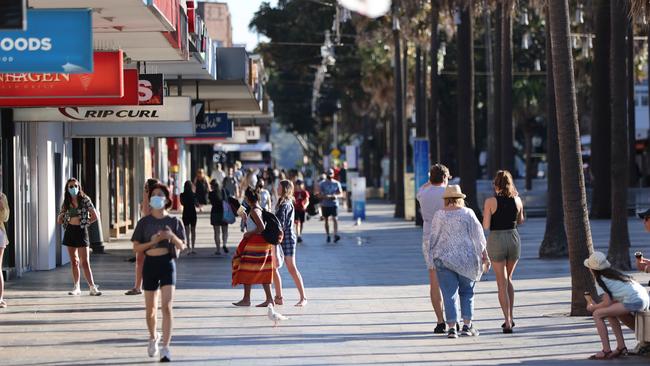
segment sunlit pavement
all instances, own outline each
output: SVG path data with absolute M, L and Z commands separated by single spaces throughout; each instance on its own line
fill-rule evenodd
M 544 219 L 530 219 L 521 229 L 523 257 L 516 274 L 515 334 L 501 334 L 502 319 L 492 272 L 477 287 L 475 326 L 482 332 L 477 338 L 447 339 L 445 335 L 434 335 L 435 319 L 428 297 L 427 273 L 421 253 L 421 230 L 411 223 L 392 219 L 392 206 L 373 202 L 368 207 L 368 222 L 356 228 L 349 214 L 342 215 L 342 241 L 326 244 L 321 221 L 314 217 L 306 225 L 305 243 L 297 248 L 297 261 L 307 287 L 309 303 L 305 308 L 294 308 L 298 296 L 291 279 L 284 268 L 285 304 L 276 309 L 291 318 L 274 329 L 265 309 L 233 307 L 230 302 L 239 300 L 243 289 L 230 287 L 230 257 L 215 257 L 208 215 L 199 217 L 198 255 L 181 257 L 178 263 L 178 283 L 175 305 L 175 325 L 172 347 L 173 362 L 184 364 L 253 365 L 452 364 L 593 364 L 587 357 L 601 348 L 590 318 L 568 318 L 570 285 L 567 260 L 543 261 L 536 258 L 544 230 Z M 85 288 L 82 297 L 67 296 L 71 283 L 69 265 L 54 271 L 30 273 L 8 284 L 5 298 L 10 306 L 0 312 L 0 365 L 126 365 L 145 364 L 158 361 L 147 357 L 147 339 L 142 296 L 126 296 L 122 293 L 132 286 L 133 264 L 125 261 L 130 254 L 128 241 L 107 243 L 108 254 L 92 256 L 92 263 L 96 280 L 104 294 L 100 297 L 89 297 Z M 641 223 L 631 218 L 632 250 L 650 251 L 650 234 L 643 233 Z M 609 221 L 595 221 L 592 225 L 597 248 L 606 249 Z M 231 225 L 229 246 L 233 249 L 241 235 L 238 225 Z M 629 357 L 611 363 L 648 365 L 648 359 Z M 263 302 L 263 291 L 257 286 L 253 291 L 253 303 Z M 628 349 L 635 346 L 632 331 L 626 331 Z M 635 274 L 636 278 L 647 284 L 650 275 Z

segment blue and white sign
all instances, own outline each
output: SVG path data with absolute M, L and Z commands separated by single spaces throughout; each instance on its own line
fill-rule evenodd
M 90 9 L 71 9 L 61 10 L 39 9 L 27 9 L 27 27 L 26 31 L 18 30 L 8 30 L 0 32 L 0 73 L 22 72 L 35 73 L 88 73 L 93 72 L 92 18 Z
M 428 174 L 429 172 L 429 140 L 422 138 L 414 138 L 413 155 L 413 162 L 415 178 L 415 192 L 417 192 L 421 186 L 427 182 L 429 178 Z
M 351 197 L 353 212 L 353 219 L 357 221 L 362 220 L 366 220 L 366 213 L 365 209 L 366 203 L 366 177 L 361 177 L 357 176 L 351 176 Z
M 202 122 L 196 124 L 196 137 L 210 137 L 231 138 L 233 135 L 233 121 L 228 118 L 228 113 L 205 113 Z

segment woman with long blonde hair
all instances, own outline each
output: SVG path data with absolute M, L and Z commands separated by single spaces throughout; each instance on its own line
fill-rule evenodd
M 521 248 L 521 242 L 516 226 L 524 223 L 523 203 L 516 190 L 512 176 L 507 170 L 501 170 L 496 173 L 493 183 L 495 196 L 486 199 L 483 214 L 483 228 L 490 231 L 487 241 L 487 249 L 493 264 L 498 288 L 498 295 L 505 321 L 502 326 L 504 333 L 512 333 L 515 324 L 513 319 L 514 299 L 514 289 L 512 276 L 520 256 Z
M 307 301 L 302 277 L 296 265 L 295 259 L 296 239 L 296 235 L 293 224 L 295 219 L 294 198 L 294 187 L 292 182 L 288 180 L 283 180 L 279 182 L 277 190 L 278 202 L 276 208 L 276 215 L 282 227 L 284 235 L 281 245 L 278 245 L 276 249 L 281 250 L 284 255 L 284 262 L 287 266 L 287 269 L 292 277 L 300 295 L 300 299 L 295 306 L 301 307 L 307 305 Z M 274 257 L 276 261 L 273 279 L 276 295 L 274 301 L 278 305 L 283 305 L 282 286 L 282 282 L 279 271 L 282 264 L 278 255 Z

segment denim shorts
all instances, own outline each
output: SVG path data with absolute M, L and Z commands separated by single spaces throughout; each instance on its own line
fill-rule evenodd
M 176 268 L 175 261 L 170 254 L 166 255 L 158 256 L 145 256 L 142 272 L 143 280 L 143 289 L 146 291 L 155 291 L 164 286 L 169 285 L 176 285 Z
M 636 312 L 648 310 L 649 305 L 648 302 L 640 298 L 637 298 L 632 301 L 623 303 L 625 309 L 631 312 Z

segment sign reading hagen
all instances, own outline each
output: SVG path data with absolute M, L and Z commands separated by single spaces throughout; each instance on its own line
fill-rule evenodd
M 163 105 L 157 106 L 116 106 L 94 107 L 73 107 L 51 108 L 34 108 L 28 109 L 24 108 L 14 109 L 14 120 L 22 122 L 56 121 L 77 122 L 146 122 L 169 121 L 190 121 L 193 117 L 191 102 L 190 97 L 165 97 Z

